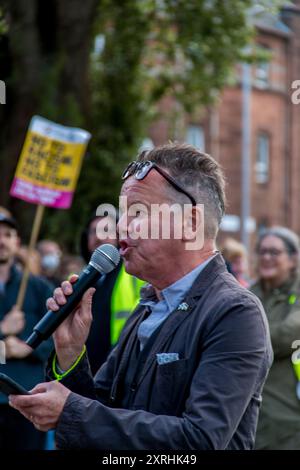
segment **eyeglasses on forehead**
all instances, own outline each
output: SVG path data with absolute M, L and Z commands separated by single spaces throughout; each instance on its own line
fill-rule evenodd
M 165 171 L 161 168 L 154 162 L 148 160 L 146 161 L 134 161 L 130 163 L 124 171 L 122 175 L 122 180 L 126 180 L 128 177 L 133 176 L 138 180 L 144 179 L 152 169 L 154 169 L 169 182 L 169 184 L 179 192 L 186 195 L 191 201 L 193 206 L 196 206 L 196 201 L 194 197 L 187 191 L 172 177 Z

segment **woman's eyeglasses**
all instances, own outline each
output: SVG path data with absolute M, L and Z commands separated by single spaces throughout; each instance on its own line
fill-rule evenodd
M 131 176 L 135 176 L 136 180 L 143 180 L 153 168 L 170 183 L 177 191 L 182 193 L 186 195 L 191 201 L 193 206 L 196 206 L 196 201 L 192 195 L 187 191 L 172 177 L 166 172 L 158 166 L 155 162 L 149 161 L 134 161 L 129 164 L 125 170 L 122 175 L 122 179 L 124 180 Z
M 261 248 L 263 249 L 259 249 L 257 253 L 259 257 L 270 256 L 271 258 L 275 258 L 279 257 L 282 253 L 286 253 L 286 250 L 282 250 L 273 248 L 268 249 L 266 248 Z

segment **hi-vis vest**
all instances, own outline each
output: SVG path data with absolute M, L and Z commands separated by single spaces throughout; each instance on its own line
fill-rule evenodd
M 296 376 L 298 383 L 297 382 L 296 393 L 299 400 L 300 398 L 300 386 L 299 388 L 300 382 L 300 361 L 297 355 L 297 360 L 293 360 L 294 353 L 292 356 L 292 360 L 294 372 Z M 296 303 L 297 299 L 296 295 L 295 294 L 291 294 L 289 297 L 288 301 L 289 305 L 293 305 Z
M 111 345 L 114 346 L 117 342 L 126 321 L 137 305 L 140 298 L 140 289 L 145 283 L 133 276 L 126 273 L 124 265 L 123 263 L 112 291 L 111 302 L 110 334 Z

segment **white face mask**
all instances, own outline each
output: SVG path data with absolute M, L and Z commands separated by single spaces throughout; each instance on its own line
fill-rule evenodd
M 47 270 L 53 270 L 53 271 L 57 269 L 60 263 L 60 256 L 57 254 L 50 254 L 43 256 L 41 260 L 41 267 Z

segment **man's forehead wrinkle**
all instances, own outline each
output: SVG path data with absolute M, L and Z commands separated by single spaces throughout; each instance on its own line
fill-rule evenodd
M 138 180 L 133 177 L 128 178 L 124 183 L 121 190 L 121 195 L 126 196 L 133 192 L 133 191 L 138 193 L 142 195 L 147 192 L 147 195 L 154 195 L 159 192 L 162 196 L 163 194 L 162 189 L 166 187 L 166 183 L 159 173 L 155 172 L 156 171 L 152 171 L 142 180 Z

